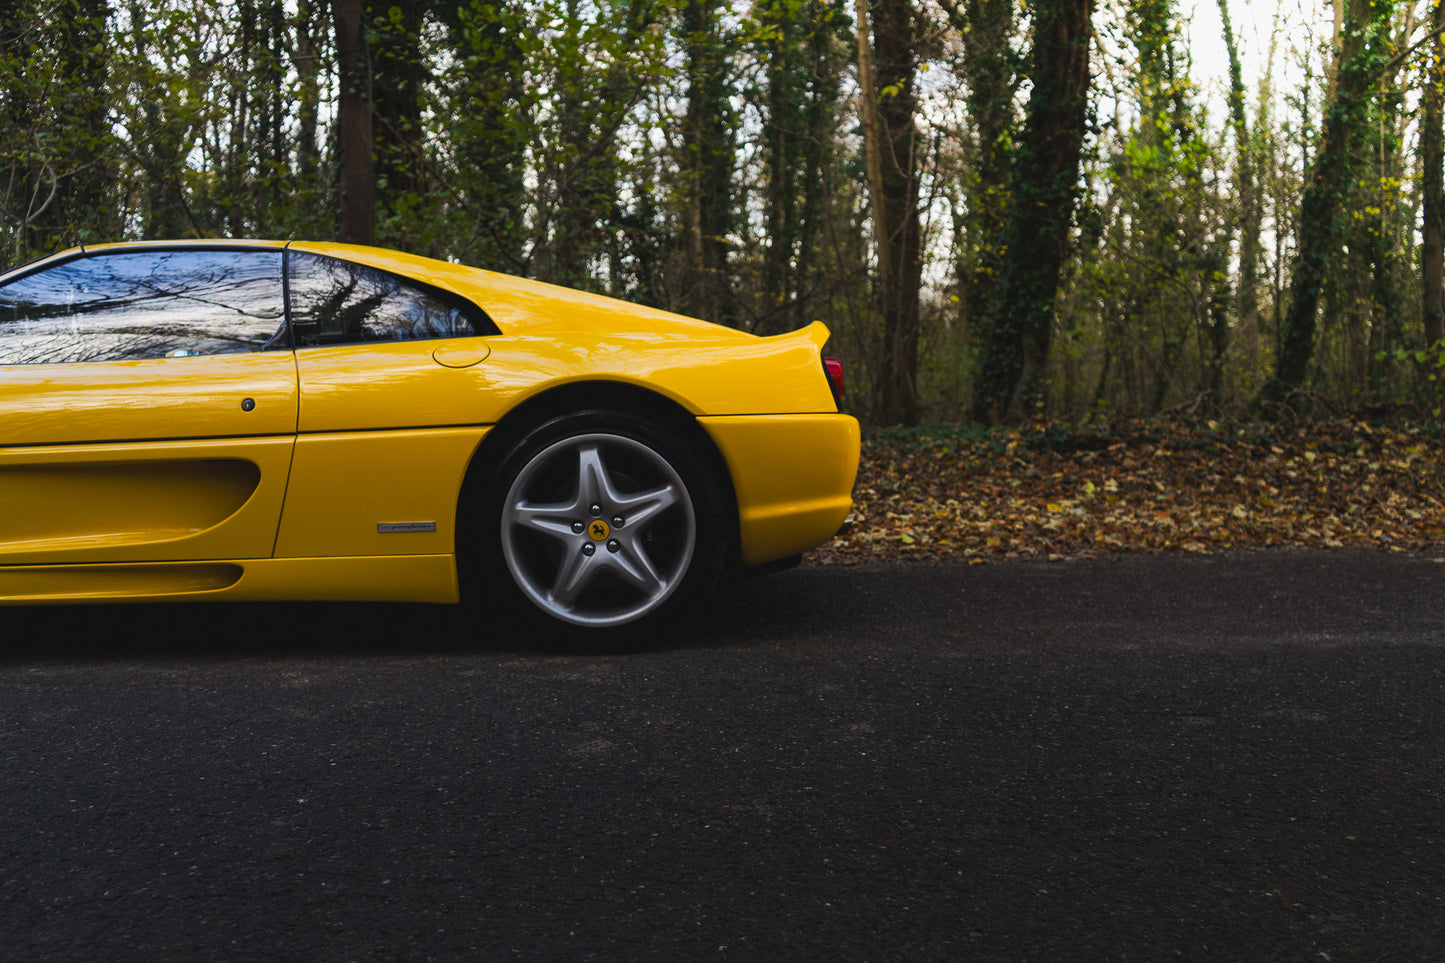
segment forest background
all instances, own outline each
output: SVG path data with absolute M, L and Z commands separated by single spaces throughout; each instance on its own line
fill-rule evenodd
M 872 424 L 1063 421 L 1076 424 L 1184 412 L 1206 418 L 1355 416 L 1435 419 L 1442 358 L 1442 7 L 1412 0 L 1338 0 L 1332 9 L 1249 9 L 1248 50 L 1231 26 L 1240 0 L 1217 0 L 1224 76 L 1195 68 L 1184 15 L 1171 0 L 795 0 L 430 0 L 398 5 L 347 0 L 7 0 L 0 11 L 0 261 L 12 264 L 77 243 L 143 238 L 287 236 L 375 243 L 605 293 L 769 335 L 824 319 L 850 375 L 848 407 Z

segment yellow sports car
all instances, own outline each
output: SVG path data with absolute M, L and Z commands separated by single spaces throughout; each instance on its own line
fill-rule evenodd
M 648 632 L 687 614 L 725 572 L 778 564 L 831 537 L 848 513 L 860 446 L 857 422 L 838 412 L 842 367 L 820 353 L 829 333 L 822 323 L 770 339 L 582 292 L 381 249 L 324 243 L 211 241 L 115 244 L 66 251 L 0 275 L 0 603 L 142 600 L 261 600 L 502 601 L 558 631 L 595 639 Z

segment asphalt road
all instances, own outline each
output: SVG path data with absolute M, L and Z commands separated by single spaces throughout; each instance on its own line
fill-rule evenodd
M 0 665 L 0 957 L 9 960 L 738 959 L 1445 960 L 1445 560 L 1378 555 L 1271 553 L 964 567 L 807 568 L 727 588 L 703 614 L 693 634 L 653 653 L 591 657 L 541 655 L 460 610 L 397 606 L 128 607 L 4 610 Z

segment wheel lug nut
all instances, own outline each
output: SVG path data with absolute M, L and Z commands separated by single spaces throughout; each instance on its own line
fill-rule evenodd
M 583 544 L 582 549 L 582 554 L 589 557 L 595 554 L 595 544 L 589 541 Z
M 580 521 L 574 521 L 571 526 L 574 533 L 581 534 L 585 529 L 584 523 Z
M 614 516 L 612 520 L 612 526 L 618 528 L 623 527 L 624 523 L 623 517 L 619 515 L 620 516 Z
M 621 546 L 619 541 L 615 539 L 607 541 L 607 547 L 610 552 L 615 553 L 619 551 Z
M 593 517 L 600 517 L 602 513 L 602 509 L 600 505 L 593 504 L 590 508 L 590 512 Z

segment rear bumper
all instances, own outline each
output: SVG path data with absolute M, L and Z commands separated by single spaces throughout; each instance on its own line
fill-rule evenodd
M 747 416 L 705 417 L 697 419 L 719 448 L 730 472 L 738 502 L 741 565 L 754 566 L 794 555 L 827 541 L 839 529 L 852 507 L 851 492 L 858 466 L 860 443 L 859 425 L 854 418 L 839 413 Z

